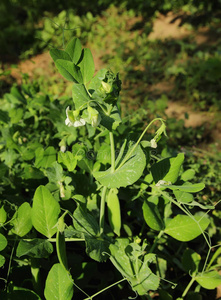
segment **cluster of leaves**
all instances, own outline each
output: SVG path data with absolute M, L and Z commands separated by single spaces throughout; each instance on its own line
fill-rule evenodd
M 195 193 L 203 189 L 204 183 L 191 183 L 195 175 L 192 169 L 183 170 L 184 154 L 179 153 L 171 157 L 165 150 L 156 156 L 156 148 L 165 129 L 164 121 L 160 118 L 150 122 L 143 131 L 143 125 L 146 121 L 138 110 L 134 115 L 121 118 L 119 101 L 120 83 L 119 77 L 106 69 L 100 70 L 94 77 L 94 62 L 89 49 L 83 49 L 79 40 L 75 37 L 67 45 L 64 50 L 52 49 L 50 53 L 60 73 L 68 80 L 73 82 L 72 99 L 53 100 L 39 92 L 36 85 L 23 84 L 20 90 L 14 86 L 2 102 L 0 116 L 2 137 L 0 157 L 1 161 L 0 246 L 0 261 L 3 272 L 1 299 L 18 299 L 22 297 L 33 299 L 91 299 L 105 291 L 109 284 L 112 289 L 108 290 L 108 295 L 114 299 L 124 299 L 136 293 L 142 298 L 152 294 L 160 299 L 201 297 L 208 294 L 208 290 L 214 290 L 221 282 L 221 278 L 218 272 L 220 264 L 220 248 L 216 247 L 214 215 L 207 210 L 215 211 L 213 205 L 204 205 L 195 200 Z M 147 129 L 156 121 L 158 128 L 154 134 L 147 134 Z

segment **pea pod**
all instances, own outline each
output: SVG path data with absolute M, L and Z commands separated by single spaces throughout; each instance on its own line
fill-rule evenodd
M 120 205 L 118 195 L 117 196 L 118 190 L 115 188 L 111 188 L 107 196 L 107 200 L 108 216 L 109 223 L 113 231 L 119 236 L 120 236 L 121 222 L 121 218 Z

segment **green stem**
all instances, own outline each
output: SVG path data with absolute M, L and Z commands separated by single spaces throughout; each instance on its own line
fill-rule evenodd
M 110 141 L 111 151 L 111 173 L 114 173 L 115 169 L 115 149 L 114 140 L 113 133 L 111 132 L 109 132 Z
M 65 238 L 65 242 L 76 242 L 85 241 L 85 239 L 77 238 Z M 51 238 L 47 240 L 50 242 L 55 242 L 58 240 L 55 238 Z M 32 241 L 32 239 L 24 239 L 27 241 Z
M 185 297 L 193 283 L 194 283 L 195 279 L 195 277 L 192 277 L 191 281 L 189 283 L 183 293 L 181 299 Z
M 116 282 L 113 284 L 103 289 L 91 296 L 83 300 L 91 300 L 96 296 L 108 289 L 126 280 L 126 278 L 124 278 L 122 279 L 117 282 Z
M 153 252 L 155 249 L 157 245 L 158 240 L 160 239 L 164 232 L 165 231 L 161 230 L 158 235 L 155 239 L 153 244 L 150 250 L 149 249 L 149 253 L 153 253 Z
M 106 195 L 107 187 L 105 186 L 104 185 L 101 198 L 100 211 L 100 235 L 102 235 L 104 231 L 104 221 L 105 209 Z

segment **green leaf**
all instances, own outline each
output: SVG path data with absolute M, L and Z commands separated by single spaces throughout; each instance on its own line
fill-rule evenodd
M 198 192 L 205 188 L 205 184 L 203 183 L 199 183 L 193 184 L 189 183 L 185 183 L 182 185 L 167 185 L 167 189 L 168 188 L 174 191 L 175 190 L 180 190 L 178 191 L 193 193 Z
M 70 151 L 66 151 L 65 153 L 60 151 L 58 154 L 58 162 L 64 164 L 64 166 L 69 170 L 67 171 L 71 172 L 75 169 L 77 164 L 77 160 L 74 155 Z
M 221 284 L 221 275 L 216 271 L 209 271 L 211 272 L 206 272 L 198 275 L 195 279 L 203 288 L 211 290 L 216 288 L 217 287 Z
M 109 188 L 116 188 L 125 187 L 132 184 L 138 180 L 141 176 L 146 165 L 146 158 L 140 146 L 137 146 L 135 150 L 128 158 L 125 163 L 121 166 L 116 166 L 116 170 L 112 173 L 111 168 L 105 171 L 94 172 L 93 174 L 96 180 L 98 180 L 103 186 L 107 186 Z M 125 157 L 129 155 L 131 153 L 131 149 L 133 149 L 133 146 L 130 146 L 127 153 Z
M 75 105 L 75 109 L 77 110 L 80 109 L 91 100 L 85 87 L 83 84 L 74 84 L 72 90 L 72 95 L 73 101 Z
M 78 206 L 74 212 L 73 216 L 74 218 L 73 224 L 75 228 L 81 232 L 86 233 L 90 235 L 95 236 L 97 235 L 99 231 L 99 227 L 97 222 L 95 218 L 85 210 L 82 206 L 78 205 Z
M 201 256 L 197 253 L 191 249 L 186 249 L 183 254 L 182 259 L 182 264 L 184 269 L 188 274 L 190 273 L 191 275 L 196 273 L 197 271 L 198 273 L 198 268 L 201 260 Z
M 191 169 L 190 169 L 186 170 L 186 171 L 182 173 L 181 178 L 181 180 L 186 181 L 188 181 L 193 179 L 195 175 L 195 170 Z
M 102 110 L 98 108 L 97 110 L 99 111 L 101 118 L 101 125 L 102 125 L 110 131 L 114 130 L 118 127 L 121 122 L 121 118 L 117 106 L 115 106 L 112 110 L 110 116 L 106 115 Z
M 80 68 L 83 79 L 83 83 L 86 85 L 92 78 L 94 74 L 95 70 L 94 62 L 92 54 L 90 50 L 90 49 L 85 48 L 82 52 L 82 57 L 80 62 L 78 65 Z
M 0 225 L 5 223 L 7 219 L 7 214 L 4 208 L 4 204 L 0 209 Z
M 73 63 L 73 62 L 61 59 L 57 59 L 59 60 L 56 60 L 55 64 L 61 75 L 65 78 L 70 81 L 72 81 L 76 83 L 82 83 L 83 81 L 81 72 L 79 67 Z
M 36 149 L 35 154 L 36 158 L 35 163 L 35 167 L 40 168 L 42 167 L 46 169 L 51 166 L 51 165 L 55 160 L 56 162 L 56 156 L 57 152 L 54 147 L 50 146 L 45 151 L 44 149 L 39 147 L 39 148 Z
M 0 256 L 0 269 L 5 263 L 5 257 L 1 255 Z
M 43 186 L 39 186 L 35 192 L 33 200 L 32 215 L 32 221 L 33 225 L 37 231 L 49 238 L 50 238 L 55 234 L 57 230 L 56 226 L 58 219 L 58 218 L 60 211 L 60 207 L 58 203 L 47 188 Z
M 178 215 L 172 219 L 166 224 L 165 233 L 166 233 L 176 239 L 183 242 L 192 240 L 199 236 L 208 226 L 210 222 L 206 217 L 196 216 L 191 217 L 186 215 Z
M 178 201 L 182 203 L 188 203 L 193 201 L 194 199 L 193 195 L 189 193 L 178 190 L 174 190 L 174 194 L 177 200 Z
M 184 155 L 183 153 L 179 153 L 176 157 L 168 158 L 166 158 L 158 162 L 151 166 L 151 172 L 153 176 L 155 182 L 156 184 L 159 180 L 163 180 L 169 182 L 174 183 L 177 181 L 179 174 L 181 166 L 184 160 Z
M 3 236 L 0 232 L 0 251 L 2 251 L 7 245 L 7 240 L 4 235 Z
M 17 235 L 21 237 L 22 237 L 28 233 L 31 229 L 32 227 L 31 212 L 31 208 L 29 204 L 30 203 L 24 202 L 18 209 L 11 221 L 10 223 L 13 225 L 12 232 Z
M 50 52 L 50 54 L 52 58 L 54 61 L 55 62 L 59 59 L 70 61 L 72 61 L 72 60 L 69 54 L 65 51 L 54 48 L 55 49 L 51 49 Z
M 159 277 L 152 273 L 152 272 L 148 266 L 153 260 L 155 256 L 154 254 L 148 254 L 144 255 L 144 249 L 136 243 L 130 243 L 128 239 L 124 239 L 120 238 L 115 241 L 115 244 L 111 244 L 110 247 L 111 255 L 110 259 L 113 264 L 118 270 L 130 283 L 134 291 L 138 291 L 136 292 L 140 295 L 148 294 L 146 293 L 150 290 L 156 290 L 159 285 Z
M 65 52 L 69 54 L 70 57 L 74 64 L 77 64 L 81 56 L 82 50 L 82 48 L 81 43 L 79 39 L 74 37 L 74 38 L 69 41 L 65 49 Z
M 85 234 L 86 252 L 93 260 L 100 262 L 102 262 L 106 261 L 108 257 L 109 257 L 107 253 L 109 252 L 109 245 L 108 241 L 98 237 L 93 237 L 86 234 Z
M 39 258 L 46 258 L 50 256 L 50 255 L 53 251 L 53 247 L 51 243 L 48 240 L 35 238 L 36 239 L 28 240 L 21 240 L 18 245 L 16 252 L 16 256 L 19 257 L 26 255 L 30 256 L 28 257 Z
M 70 275 L 61 264 L 57 263 L 59 264 L 54 264 L 49 272 L 47 277 L 46 282 L 44 293 L 46 300 L 71 300 L 73 295 L 73 284 L 72 279 Z
M 161 217 L 157 206 L 158 202 L 158 197 L 156 196 L 154 196 L 155 200 L 157 200 L 157 204 L 156 202 L 155 204 L 156 201 L 152 201 L 154 199 L 152 199 L 153 197 L 150 197 L 144 201 L 142 208 L 145 221 L 150 228 L 156 230 L 156 231 L 160 231 L 164 229 L 164 223 Z

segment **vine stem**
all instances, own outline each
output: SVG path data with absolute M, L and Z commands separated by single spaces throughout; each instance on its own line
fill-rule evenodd
M 124 278 L 120 280 L 119 281 L 114 283 L 98 292 L 93 295 L 89 297 L 84 299 L 85 300 L 91 300 L 96 296 L 108 289 L 126 280 L 126 278 Z
M 110 139 L 111 153 L 111 172 L 112 174 L 115 170 L 115 150 L 114 139 L 113 132 L 110 131 L 109 134 Z
M 182 300 L 184 297 L 185 297 L 193 283 L 194 283 L 195 279 L 195 277 L 192 277 L 189 283 L 183 293 L 181 297 Z
M 156 247 L 158 240 L 160 239 L 164 232 L 165 231 L 161 230 L 158 235 L 155 239 L 153 244 L 150 250 L 149 249 L 149 253 L 152 253 Z
M 108 187 L 104 186 L 102 192 L 101 198 L 100 211 L 100 235 L 102 235 L 104 231 L 104 222 L 105 208 L 106 196 L 107 188 Z

